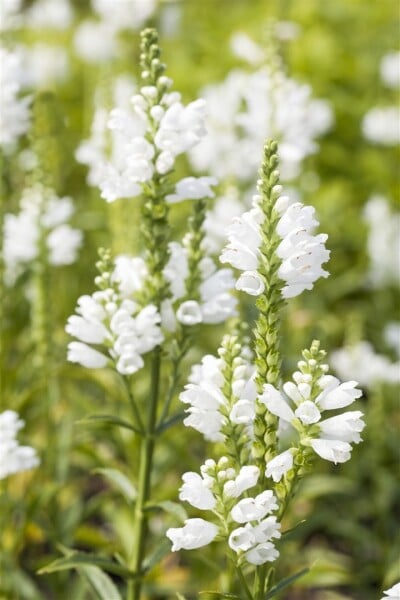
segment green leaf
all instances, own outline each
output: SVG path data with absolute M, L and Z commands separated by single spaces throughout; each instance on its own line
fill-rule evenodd
M 40 574 L 45 574 L 63 570 L 76 569 L 86 565 L 99 567 L 104 570 L 126 578 L 135 578 L 135 573 L 124 566 L 106 558 L 87 553 L 73 551 L 66 549 L 68 555 L 62 558 L 57 559 L 48 565 L 42 568 L 37 572 Z
M 206 591 L 198 593 L 200 597 L 201 596 L 204 600 L 225 599 L 241 600 L 240 597 L 234 594 L 217 592 L 215 591 Z
M 178 518 L 183 523 L 188 517 L 187 512 L 181 504 L 172 501 L 166 500 L 165 501 L 161 501 L 157 503 L 153 503 L 146 505 L 145 510 L 156 510 L 160 509 Z
M 169 540 L 165 538 L 159 543 L 153 553 L 146 558 L 143 563 L 143 572 L 147 572 L 162 560 L 166 555 L 170 553 L 171 549 L 171 544 Z
M 180 411 L 180 412 L 174 415 L 162 423 L 157 427 L 157 433 L 161 433 L 165 431 L 175 424 L 176 423 L 182 420 L 185 415 L 185 411 Z
M 295 581 L 304 575 L 309 571 L 309 568 L 306 568 L 291 576 L 280 581 L 264 598 L 264 600 L 268 600 L 284 589 L 290 585 Z
M 98 596 L 102 600 L 123 600 L 117 588 L 114 584 L 111 578 L 98 567 L 87 565 L 78 568 L 78 572 L 87 579 Z
M 135 432 L 136 433 L 141 434 L 140 430 L 127 421 L 119 417 L 112 415 L 90 415 L 76 422 L 77 424 L 82 425 L 97 425 L 95 424 L 106 425 L 117 426 L 125 428 Z
M 96 468 L 91 472 L 96 473 L 101 475 L 106 479 L 123 494 L 128 503 L 132 503 L 137 497 L 137 492 L 134 486 L 125 474 L 120 471 L 116 469 L 106 468 Z
M 185 596 L 184 596 L 178 592 L 176 592 L 176 594 L 177 600 L 186 600 Z

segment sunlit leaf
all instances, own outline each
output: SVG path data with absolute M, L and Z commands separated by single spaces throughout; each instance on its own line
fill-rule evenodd
M 121 491 L 124 496 L 129 503 L 133 502 L 137 496 L 137 492 L 134 486 L 125 474 L 120 471 L 116 469 L 106 468 L 97 468 L 92 471 L 101 475 L 106 479 L 116 488 Z

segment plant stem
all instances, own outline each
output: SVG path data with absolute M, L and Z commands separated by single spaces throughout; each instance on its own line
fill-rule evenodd
M 128 600 L 139 600 L 142 587 L 142 579 L 141 574 L 143 561 L 145 550 L 145 542 L 147 531 L 147 519 L 145 511 L 145 507 L 150 497 L 150 491 L 151 475 L 155 442 L 155 432 L 160 379 L 161 353 L 161 348 L 157 347 L 153 353 L 151 371 L 151 390 L 148 407 L 147 420 L 147 425 L 145 433 L 141 440 L 138 487 L 138 493 L 135 506 L 134 519 L 134 546 L 130 566 L 138 575 L 138 579 L 128 585 Z
M 242 585 L 244 591 L 248 600 L 254 600 L 253 596 L 247 584 L 243 573 L 240 566 L 237 566 L 236 569 L 239 580 Z

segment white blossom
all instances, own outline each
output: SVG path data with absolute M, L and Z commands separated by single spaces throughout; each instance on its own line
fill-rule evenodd
M 204 198 L 210 198 L 214 197 L 214 193 L 211 189 L 210 185 L 216 185 L 218 182 L 215 177 L 186 177 L 178 182 L 175 187 L 175 193 L 166 196 L 166 200 L 171 203 L 176 203 L 181 201 L 190 199 L 193 200 Z
M 202 547 L 209 544 L 218 535 L 218 527 L 214 524 L 200 518 L 194 518 L 185 520 L 185 526 L 181 528 L 171 528 L 167 530 L 166 535 L 173 542 L 172 551 L 177 551 L 181 549 L 194 549 Z
M 360 385 L 368 387 L 372 386 L 379 381 L 391 383 L 396 383 L 400 382 L 400 361 L 393 362 L 386 356 L 375 351 L 371 343 L 364 341 L 359 341 L 358 343 L 335 350 L 331 355 L 331 364 L 339 376 L 344 379 L 350 376 L 355 376 Z
M 365 138 L 374 143 L 389 146 L 399 145 L 400 141 L 400 129 L 399 125 L 400 117 L 400 108 L 396 106 L 389 106 L 385 107 L 375 107 L 370 109 L 363 118 L 362 123 L 362 131 Z
M 229 545 L 236 553 L 245 552 L 245 558 L 250 564 L 259 565 L 269 562 L 274 561 L 279 555 L 271 539 L 281 537 L 280 528 L 280 523 L 277 523 L 276 517 L 270 516 L 255 525 L 248 523 L 232 531 L 229 537 L 228 542 Z
M 181 477 L 184 483 L 180 489 L 179 498 L 188 502 L 196 508 L 203 510 L 212 510 L 216 504 L 216 500 L 211 490 L 207 487 L 207 483 L 199 474 L 192 472 L 187 472 Z
M 400 86 L 400 51 L 394 52 L 394 51 L 385 55 L 382 59 L 380 63 L 380 72 L 381 78 L 385 85 L 391 88 L 398 89 Z
M 232 508 L 231 513 L 232 519 L 238 523 L 246 523 L 264 518 L 269 513 L 278 508 L 274 494 L 271 490 L 267 490 L 253 498 L 245 498 L 241 500 Z
M 382 592 L 386 595 L 380 600 L 386 600 L 389 598 L 391 598 L 395 600 L 400 600 L 400 582 L 398 583 L 397 583 L 389 589 Z
M 17 413 L 11 409 L 0 413 L 0 479 L 3 479 L 10 475 L 23 471 L 29 470 L 39 465 L 40 461 L 35 451 L 32 447 L 19 445 L 17 438 L 17 433 L 24 425 L 24 421 L 20 419 Z
M 374 196 L 370 197 L 364 208 L 364 219 L 368 225 L 369 230 L 368 234 L 367 247 L 370 263 L 368 278 L 369 282 L 375 287 L 381 287 L 387 285 L 392 285 L 399 286 L 400 280 L 400 264 L 398 258 L 400 254 L 400 213 L 392 210 L 387 199 L 381 196 Z
M 245 491 L 255 486 L 258 480 L 259 475 L 259 471 L 258 467 L 251 465 L 241 467 L 239 474 L 232 480 L 227 481 L 224 485 L 223 491 L 226 496 L 237 498 Z
M 290 450 L 287 450 L 278 455 L 267 463 L 265 475 L 272 478 L 275 483 L 279 482 L 284 475 L 293 467 L 293 456 Z

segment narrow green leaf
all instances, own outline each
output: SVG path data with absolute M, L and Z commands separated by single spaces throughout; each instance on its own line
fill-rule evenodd
M 96 468 L 91 472 L 96 473 L 101 475 L 106 479 L 123 494 L 128 503 L 132 503 L 136 499 L 137 495 L 137 491 L 134 486 L 125 474 L 120 471 L 116 469 L 104 468 Z
M 284 589 L 290 585 L 295 581 L 304 575 L 309 571 L 309 568 L 306 568 L 291 576 L 280 581 L 264 598 L 264 600 L 268 600 Z
M 155 549 L 153 553 L 146 558 L 143 563 L 143 572 L 146 572 L 150 570 L 163 559 L 166 555 L 170 553 L 171 549 L 171 545 L 170 541 L 165 538 L 158 545 Z
M 119 417 L 112 415 L 90 415 L 76 422 L 77 424 L 82 425 L 97 425 L 95 424 L 103 425 L 107 425 L 116 426 L 128 429 L 136 433 L 141 434 L 140 430 L 127 421 Z
M 145 508 L 146 511 L 157 510 L 161 510 L 178 518 L 183 523 L 188 517 L 187 513 L 183 506 L 176 502 L 166 500 L 155 503 L 147 504 Z
M 76 569 L 86 565 L 99 567 L 104 570 L 126 578 L 135 578 L 135 573 L 119 563 L 114 562 L 106 558 L 87 553 L 70 551 L 68 555 L 62 558 L 57 559 L 48 565 L 40 569 L 37 573 L 41 574 L 50 573 L 63 570 Z
M 177 600 L 188 600 L 184 597 L 186 596 L 184 596 L 178 592 L 176 592 L 176 594 Z
M 174 415 L 173 416 L 162 423 L 156 429 L 157 433 L 161 433 L 165 431 L 175 424 L 176 423 L 182 420 L 185 415 L 184 411 L 180 411 L 180 412 Z
M 78 572 L 86 578 L 98 596 L 99 600 L 123 600 L 117 588 L 110 577 L 97 566 L 86 565 L 82 567 L 78 568 Z
M 240 600 L 242 599 L 238 596 L 234 594 L 217 592 L 213 591 L 206 591 L 198 593 L 200 594 L 198 595 L 205 600 L 214 600 L 220 599 L 218 600 L 227 599 L 236 600 Z

